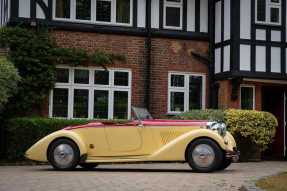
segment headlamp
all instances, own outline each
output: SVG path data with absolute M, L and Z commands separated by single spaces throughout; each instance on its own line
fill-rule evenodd
M 216 122 L 208 122 L 207 127 L 209 129 L 215 131 L 217 131 L 219 135 L 223 136 L 224 137 L 226 135 L 227 129 L 225 124 L 224 123 Z

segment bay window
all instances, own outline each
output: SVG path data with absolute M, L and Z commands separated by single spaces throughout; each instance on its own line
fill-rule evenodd
M 256 0 L 256 22 L 260 24 L 273 24 L 277 25 L 281 24 L 281 0 Z
M 164 19 L 163 17 L 164 28 L 171 29 L 181 29 L 182 27 L 183 4 L 182 0 L 164 0 Z
M 73 21 L 103 24 L 123 25 L 127 26 L 131 26 L 132 22 L 132 10 L 133 0 L 54 0 L 54 19 L 58 20 Z
M 201 109 L 205 108 L 205 76 L 200 74 L 176 73 L 170 73 L 169 76 L 168 99 L 168 112 L 171 113 L 176 113 L 188 111 L 194 109 Z
M 50 111 L 50 117 L 71 118 L 108 119 L 130 119 L 131 97 L 131 72 L 127 70 L 118 70 L 114 69 L 108 70 L 104 70 L 95 68 L 59 67 L 56 71 L 56 80 L 55 88 L 51 91 L 49 113 Z

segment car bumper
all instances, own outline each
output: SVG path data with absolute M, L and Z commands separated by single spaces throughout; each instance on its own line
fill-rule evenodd
M 227 151 L 226 153 L 226 157 L 227 159 L 231 159 L 233 163 L 234 162 L 238 162 L 239 161 L 240 151 L 235 150 L 233 151 Z

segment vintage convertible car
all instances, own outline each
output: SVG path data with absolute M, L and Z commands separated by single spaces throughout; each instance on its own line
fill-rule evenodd
M 78 165 L 84 168 L 95 168 L 98 164 L 117 163 L 154 162 L 188 162 L 192 169 L 199 172 L 209 172 L 217 170 L 222 170 L 229 166 L 232 162 L 236 162 L 239 156 L 234 139 L 230 133 L 226 131 L 226 127 L 223 123 L 193 120 L 159 120 L 147 119 L 143 120 L 137 115 L 137 119 L 124 124 L 117 124 L 101 122 L 92 122 L 85 125 L 67 127 L 62 130 L 53 133 L 45 137 L 32 146 L 25 154 L 27 158 L 37 161 L 48 162 L 57 170 L 69 170 L 73 169 Z

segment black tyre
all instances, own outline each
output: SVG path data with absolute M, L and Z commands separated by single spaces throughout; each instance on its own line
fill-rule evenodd
M 73 170 L 78 164 L 80 160 L 80 153 L 78 147 L 73 141 L 66 139 L 61 139 L 54 141 L 50 146 L 48 152 L 48 160 L 53 167 L 57 170 Z
M 98 166 L 98 164 L 96 163 L 80 163 L 79 165 L 83 168 L 89 170 L 91 170 Z
M 231 165 L 232 161 L 233 160 L 229 159 L 224 158 L 218 169 L 219 170 L 223 170 L 227 168 Z
M 223 159 L 223 153 L 220 147 L 213 141 L 212 140 L 203 138 L 204 139 L 199 139 L 194 142 L 190 145 L 189 146 L 187 152 L 187 161 L 192 169 L 197 172 L 211 172 L 217 170 L 222 163 Z

